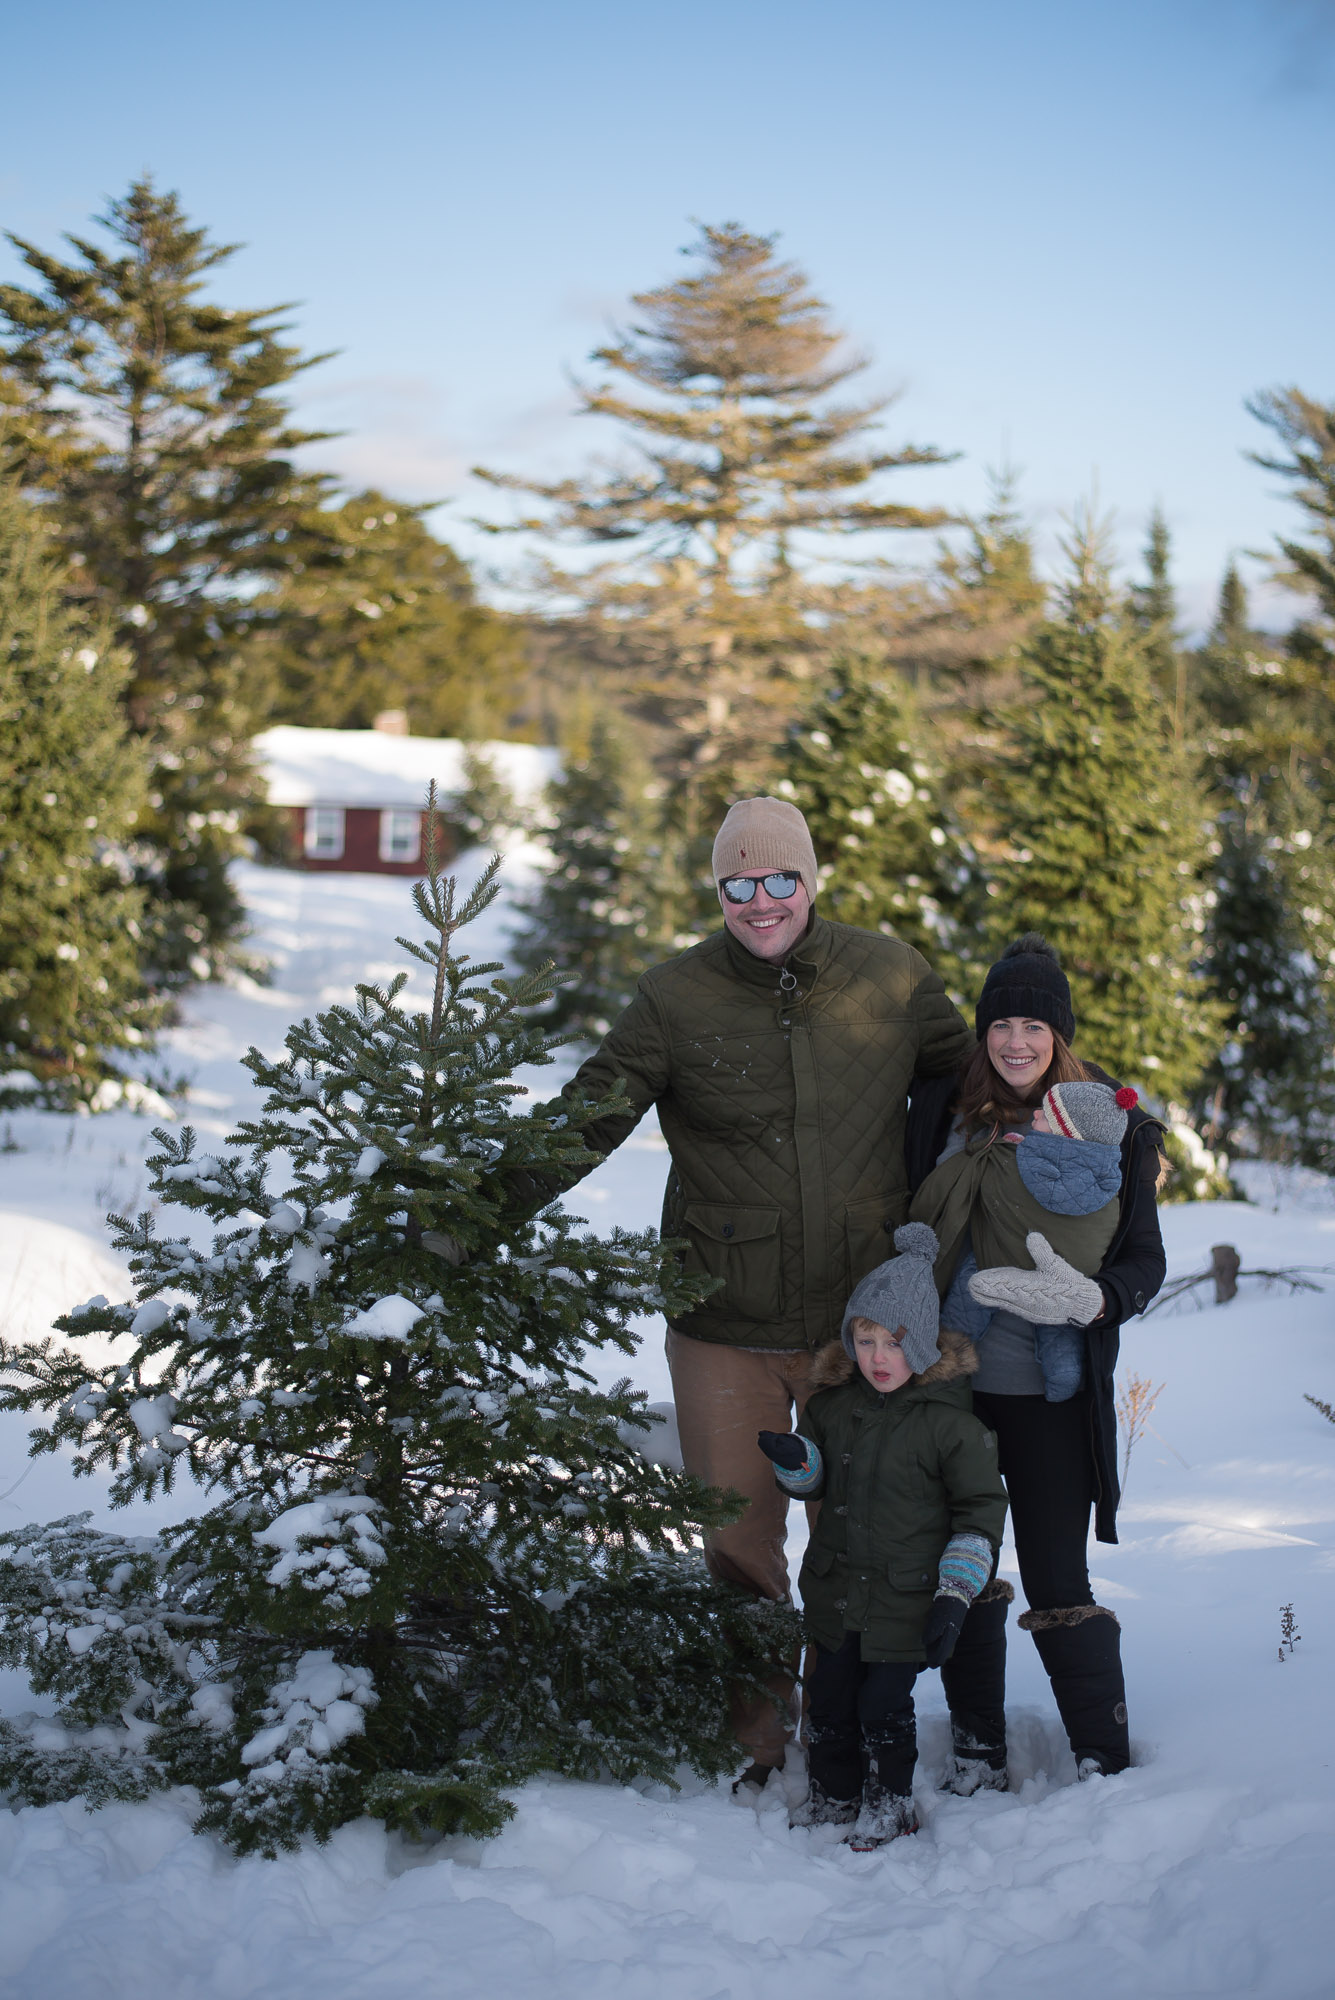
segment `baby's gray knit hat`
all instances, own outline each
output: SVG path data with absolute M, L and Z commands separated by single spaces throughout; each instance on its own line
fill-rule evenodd
M 845 1308 L 840 1339 L 851 1358 L 856 1356 L 850 1322 L 855 1318 L 866 1318 L 893 1332 L 905 1328 L 902 1350 L 914 1374 L 922 1373 L 941 1359 L 938 1340 L 940 1319 L 939 1302 L 933 1268 L 940 1247 L 934 1231 L 924 1222 L 911 1222 L 898 1227 L 893 1238 L 897 1256 L 879 1265 L 857 1284 Z
M 1042 1099 L 1042 1108 L 1054 1132 L 1060 1136 L 1119 1147 L 1127 1127 L 1127 1112 L 1138 1102 L 1138 1093 L 1128 1085 L 1118 1089 L 1092 1081 L 1073 1081 L 1052 1086 Z

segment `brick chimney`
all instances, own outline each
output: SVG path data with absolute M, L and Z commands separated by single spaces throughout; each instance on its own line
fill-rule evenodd
M 407 712 L 399 708 L 378 712 L 373 719 L 373 728 L 376 732 L 394 736 L 407 736 L 409 732 Z

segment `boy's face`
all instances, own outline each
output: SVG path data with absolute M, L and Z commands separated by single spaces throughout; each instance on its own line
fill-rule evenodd
M 862 1322 L 854 1337 L 855 1355 L 859 1369 L 872 1386 L 881 1394 L 896 1390 L 910 1380 L 912 1371 L 903 1353 L 901 1344 L 906 1330 L 902 1327 L 893 1333 L 873 1322 Z

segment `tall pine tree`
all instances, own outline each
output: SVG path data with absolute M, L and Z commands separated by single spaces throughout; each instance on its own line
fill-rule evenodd
M 969 925 L 977 919 L 981 888 L 975 858 L 946 800 L 942 774 L 931 758 L 930 737 L 908 689 L 893 669 L 854 655 L 836 661 L 831 684 L 789 734 L 778 791 L 798 805 L 807 818 L 820 867 L 820 908 L 827 917 L 893 934 L 922 951 L 955 989 L 963 984 L 961 955 Z
M 288 567 L 298 531 L 326 482 L 296 470 L 291 454 L 318 435 L 293 428 L 281 391 L 311 361 L 284 339 L 283 308 L 236 310 L 202 297 L 205 285 L 237 246 L 216 244 L 187 218 L 178 200 L 143 177 L 99 219 L 111 245 L 72 236 L 70 261 L 11 237 L 36 284 L 0 286 L 0 347 L 7 456 L 28 492 L 46 501 L 65 546 L 78 600 L 104 621 L 131 664 L 123 698 L 133 727 L 155 753 L 154 782 L 141 830 L 153 857 L 141 873 L 159 903 L 154 937 L 162 975 L 179 981 L 215 970 L 244 925 L 241 903 L 225 872 L 264 800 L 246 745 L 254 719 L 241 649 L 255 619 L 258 588 Z
M 1022 654 L 1022 699 L 1009 716 L 1008 755 L 998 771 L 997 814 L 1009 845 L 991 887 L 995 947 L 1030 929 L 1042 931 L 1059 950 L 1072 987 L 1081 1053 L 1165 1102 L 1184 1103 L 1218 1043 L 1220 1012 L 1197 968 L 1204 919 L 1203 888 L 1207 811 L 1189 768 L 1175 747 L 1152 683 L 1140 635 L 1120 609 L 1110 580 L 1106 529 L 1085 513 L 1065 546 L 1069 567 L 1054 616 Z
M 123 1077 L 117 1057 L 147 1048 L 164 1012 L 142 975 L 144 897 L 127 879 L 148 783 L 144 756 L 127 732 L 119 697 L 128 663 L 117 656 L 106 633 L 71 617 L 64 600 L 64 577 L 44 519 L 8 481 L 0 481 L 0 1066 L 31 1078 L 45 1102 L 64 1107 L 110 1101 Z
M 504 527 L 601 554 L 602 560 L 548 573 L 565 604 L 577 604 L 581 669 L 592 652 L 617 693 L 660 731 L 656 753 L 695 872 L 707 874 L 709 840 L 730 798 L 766 784 L 773 744 L 804 695 L 812 658 L 829 652 L 827 620 L 840 595 L 820 574 L 820 557 L 853 534 L 932 527 L 949 517 L 886 497 L 883 476 L 943 460 L 932 446 L 888 447 L 874 436 L 887 399 L 842 400 L 837 392 L 863 369 L 801 269 L 776 255 L 775 240 L 731 224 L 704 227 L 688 251 L 691 273 L 633 297 L 635 321 L 592 356 L 606 373 L 579 395 L 582 413 L 613 421 L 637 454 L 626 465 L 547 482 L 481 471 L 494 485 L 536 498 L 539 507 Z
M 93 1299 L 58 1322 L 76 1340 L 113 1343 L 113 1360 L 43 1342 L 0 1346 L 1 1407 L 51 1412 L 34 1450 L 71 1449 L 77 1468 L 113 1467 L 113 1502 L 152 1497 L 186 1465 L 216 1504 L 150 1543 L 93 1532 L 84 1516 L 0 1536 L 0 1656 L 59 1702 L 55 1721 L 0 1721 L 0 1784 L 23 1799 L 138 1797 L 169 1782 L 199 1787 L 202 1821 L 241 1850 L 271 1851 L 368 1813 L 403 1828 L 492 1832 L 513 1809 L 501 1791 L 539 1770 L 672 1780 L 681 1761 L 710 1774 L 739 1761 L 727 1718 L 730 1681 L 758 1689 L 796 1639 L 791 1608 L 754 1604 L 710 1580 L 697 1545 L 701 1530 L 729 1516 L 728 1500 L 658 1463 L 643 1400 L 624 1383 L 600 1392 L 584 1364 L 588 1345 L 635 1349 L 634 1315 L 683 1305 L 701 1292 L 653 1233 L 592 1237 L 554 1206 L 534 1219 L 513 1190 L 523 1174 L 587 1162 L 576 1113 L 520 1115 L 513 1070 L 549 1057 L 526 1012 L 548 990 L 540 979 L 508 983 L 455 950 L 455 935 L 495 897 L 495 863 L 461 904 L 433 865 L 416 895 L 427 939 L 405 946 L 431 973 L 429 1005 L 413 1013 L 399 1001 L 404 976 L 291 1029 L 284 1057 L 247 1056 L 266 1102 L 217 1157 L 163 1131 L 151 1163 L 158 1200 L 185 1208 L 194 1228 L 160 1236 L 150 1215 L 116 1224 L 139 1297 L 126 1306 Z

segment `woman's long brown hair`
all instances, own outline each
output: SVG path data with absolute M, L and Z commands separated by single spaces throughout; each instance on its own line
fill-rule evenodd
M 1023 1123 L 1051 1085 L 1086 1080 L 1091 1073 L 1072 1052 L 1069 1043 L 1054 1028 L 1052 1058 L 1041 1080 L 1022 1098 L 992 1064 L 984 1038 L 962 1071 L 956 1110 L 966 1133 L 996 1125 Z

